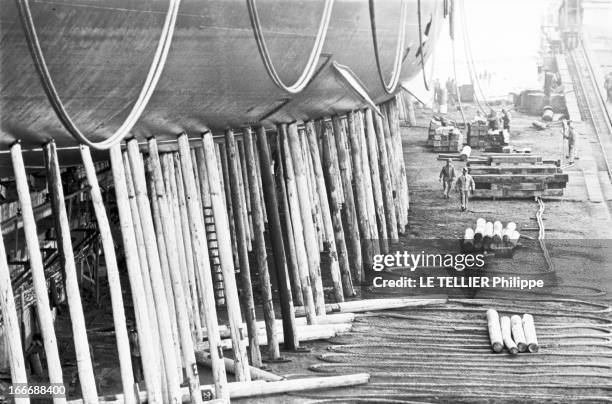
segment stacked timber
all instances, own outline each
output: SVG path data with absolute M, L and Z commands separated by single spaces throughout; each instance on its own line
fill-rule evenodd
M 534 353 L 538 352 L 539 348 L 533 316 L 530 314 L 525 313 L 522 318 L 519 315 L 505 316 L 500 317 L 498 313 L 495 309 L 488 309 L 486 313 L 487 325 L 491 348 L 495 353 L 499 353 L 503 351 L 505 346 L 508 353 L 515 355 L 519 353 Z
M 453 126 L 438 126 L 432 130 L 430 129 L 427 142 L 428 145 L 433 147 L 433 152 L 459 152 L 463 146 L 463 135 L 459 129 Z
M 568 175 L 564 174 L 557 161 L 543 160 L 541 155 L 510 153 L 488 155 L 486 160 L 471 161 L 468 163 L 470 172 L 475 182 L 475 190 L 472 197 L 481 198 L 532 198 L 538 196 L 562 196 L 568 180 Z
M 496 151 L 501 151 L 501 149 L 509 144 L 510 136 L 509 132 L 503 129 L 495 130 L 489 129 L 486 123 L 476 122 L 468 123 L 467 144 L 473 148 L 477 148 L 485 150 Z

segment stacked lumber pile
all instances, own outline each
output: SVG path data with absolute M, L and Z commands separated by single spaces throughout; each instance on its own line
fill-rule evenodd
M 474 229 L 468 227 L 465 231 L 461 246 L 463 252 L 489 252 L 494 254 L 498 257 L 512 257 L 521 234 L 516 230 L 516 224 L 513 222 L 508 222 L 504 228 L 502 221 L 487 221 L 483 218 L 478 218 Z
M 501 151 L 501 149 L 509 144 L 510 133 L 506 130 L 493 130 L 489 129 L 486 123 L 473 122 L 468 125 L 467 140 L 467 144 L 473 148 L 495 151 Z
M 475 190 L 472 197 L 481 198 L 532 198 L 538 196 L 562 196 L 568 180 L 568 175 L 563 173 L 558 161 L 543 160 L 542 156 L 530 154 L 502 154 L 490 154 L 486 160 L 471 160 L 468 164 L 475 183 Z
M 440 126 L 436 127 L 430 124 L 430 128 L 427 143 L 428 146 L 432 146 L 434 152 L 459 152 L 463 146 L 463 135 L 457 127 L 451 126 Z

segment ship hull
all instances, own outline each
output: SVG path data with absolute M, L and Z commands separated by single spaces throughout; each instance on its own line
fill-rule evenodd
M 374 103 L 391 97 L 384 88 L 377 68 L 372 37 L 369 2 L 365 0 L 336 0 L 316 72 L 308 87 L 297 94 L 288 93 L 274 84 L 264 66 L 256 43 L 245 0 L 206 1 L 184 0 L 181 4 L 173 40 L 161 78 L 149 103 L 132 133 L 140 138 L 155 136 L 161 140 L 172 139 L 181 132 L 196 134 L 208 129 L 219 130 L 262 122 L 266 125 L 323 117 L 363 106 L 367 102 L 338 73 L 333 64 L 347 65 Z M 121 125 L 139 94 L 153 58 L 168 5 L 166 0 L 131 1 L 117 0 L 42 0 L 30 2 L 34 21 L 51 76 L 68 112 L 81 130 L 94 141 L 106 139 Z M 14 0 L 0 0 L 3 11 L 0 22 L 2 55 L 0 80 L 2 91 L 0 97 L 1 124 L 0 149 L 5 149 L 18 139 L 25 148 L 38 146 L 53 138 L 60 148 L 77 145 L 75 140 L 62 126 L 46 97 L 33 64 Z M 261 0 L 256 2 L 265 39 L 273 62 L 282 80 L 287 83 L 295 81 L 306 65 L 322 16 L 324 0 L 287 2 Z M 390 80 L 396 53 L 400 0 L 373 1 L 376 18 L 380 66 L 383 79 Z M 408 80 L 420 72 L 419 31 L 416 0 L 407 0 L 406 48 L 399 81 Z M 426 39 L 423 49 L 424 60 L 432 53 L 443 20 L 444 1 L 422 0 L 421 5 L 421 27 Z

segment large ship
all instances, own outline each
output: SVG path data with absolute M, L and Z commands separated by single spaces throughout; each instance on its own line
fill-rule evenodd
M 184 131 L 191 134 L 209 129 L 216 130 L 256 123 L 270 124 L 317 118 L 384 101 L 399 89 L 399 84 L 417 75 L 433 51 L 444 19 L 450 12 L 449 2 L 444 0 L 314 0 L 300 1 L 250 0 L 208 1 L 184 0 L 179 3 L 173 34 L 161 76 L 144 111 L 131 132 L 136 136 L 166 139 Z M 58 95 L 75 125 L 93 142 L 105 141 L 122 124 L 143 88 L 172 3 L 166 0 L 139 1 L 135 0 L 42 0 L 33 2 L 2 0 L 0 21 L 2 54 L 0 109 L 1 113 L 0 149 L 6 149 L 15 141 L 20 140 L 24 148 L 37 147 L 53 138 L 60 149 L 77 143 L 63 127 L 46 96 L 34 63 L 19 7 L 28 4 L 41 52 Z

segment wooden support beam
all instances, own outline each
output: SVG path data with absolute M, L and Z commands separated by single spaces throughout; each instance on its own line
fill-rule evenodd
M 396 167 L 398 171 L 397 183 L 398 197 L 400 201 L 401 215 L 398 219 L 400 222 L 401 231 L 405 233 L 408 222 L 409 195 L 403 149 L 397 102 L 397 98 L 396 97 L 387 102 L 389 119 L 389 126 L 395 149 Z
M 138 207 L 145 244 L 147 260 L 150 272 L 151 283 L 156 310 L 160 338 L 161 352 L 164 366 L 168 397 L 172 401 L 180 399 L 180 376 L 177 371 L 178 367 L 172 332 L 169 305 L 166 295 L 165 288 L 155 233 L 150 203 L 147 193 L 144 162 L 140 153 L 137 139 L 132 139 L 127 142 L 128 157 L 133 179 L 134 188 Z
M 2 315 L 5 340 L 8 347 L 8 358 L 11 375 L 11 380 L 13 384 L 23 384 L 27 383 L 27 378 L 20 332 L 20 323 L 18 319 L 15 304 L 15 299 L 12 288 L 10 274 L 1 228 L 0 229 L 0 303 L 0 312 Z M 29 398 L 14 398 L 15 404 L 27 404 L 30 402 Z
M 123 390 L 126 402 L 131 403 L 137 402 L 134 393 L 134 381 L 130 350 L 120 278 L 111 229 L 98 181 L 95 167 L 91 156 L 90 149 L 82 144 L 80 151 L 84 169 L 90 189 L 90 195 L 96 218 L 104 255 L 104 259 L 111 298 L 114 325 Z
M 286 257 L 293 300 L 297 306 L 303 306 L 306 297 L 302 291 L 302 271 L 308 279 L 307 263 L 305 254 L 298 257 L 298 248 L 300 248 L 300 255 L 305 249 L 303 242 L 303 235 L 301 244 L 297 245 L 294 223 L 296 220 L 300 220 L 299 226 L 301 226 L 301 219 L 299 214 L 292 215 L 292 208 L 296 209 L 298 203 L 295 194 L 295 185 L 294 181 L 293 170 L 288 170 L 285 155 L 289 154 L 288 149 L 285 153 L 285 148 L 280 139 L 280 127 L 272 142 L 274 146 L 275 154 L 278 159 L 275 170 L 277 189 L 277 198 L 280 204 L 279 211 L 282 222 L 286 230 L 282 233 L 287 253 Z M 314 304 L 311 291 L 310 302 Z M 300 262 L 304 263 L 301 271 Z M 313 316 L 315 315 L 313 306 Z M 310 283 L 307 288 L 310 289 Z
M 87 334 L 80 293 L 76 266 L 70 232 L 70 225 L 66 210 L 60 170 L 55 143 L 52 141 L 44 145 L 44 153 L 48 187 L 51 199 L 51 205 L 54 213 L 57 243 L 57 247 L 60 253 L 60 258 L 64 271 L 64 279 L 66 296 L 70 315 L 77 366 L 80 384 L 83 397 L 88 402 L 96 403 L 98 398 Z
M 372 175 L 372 171 L 370 167 L 367 142 L 365 132 L 365 121 L 361 111 L 355 111 L 355 128 L 361 150 L 362 176 L 365 193 L 366 208 L 370 233 L 369 237 L 373 252 L 374 255 L 379 254 L 380 252 L 379 238 L 375 203 L 373 194 Z
M 234 262 L 238 262 L 238 258 L 236 234 L 235 224 L 237 220 L 243 220 L 243 216 L 240 212 L 236 212 L 234 207 L 235 203 L 231 198 L 230 181 L 238 179 L 230 179 L 227 158 L 227 150 L 224 144 L 216 144 L 215 146 L 218 153 L 218 159 L 217 159 L 220 175 L 221 191 L 222 199 L 226 205 L 229 227 L 229 233 L 231 241 L 232 254 Z M 219 228 L 215 217 L 215 224 L 217 231 L 217 239 Z
M 385 212 L 379 167 L 379 155 L 377 147 L 376 135 L 374 125 L 373 115 L 371 109 L 366 109 L 364 113 L 365 119 L 365 145 L 367 149 L 367 154 L 369 158 L 369 167 L 371 171 L 372 194 L 374 202 L 376 217 L 378 234 L 377 235 L 381 251 L 385 253 L 389 252 L 387 226 Z
M 249 231 L 248 217 L 243 216 L 242 220 L 237 220 L 235 223 L 239 262 L 240 268 L 240 281 L 242 292 L 242 304 L 247 326 L 251 364 L 258 367 L 262 367 L 262 362 L 257 333 L 255 306 L 251 278 L 248 252 L 248 235 Z M 228 154 L 228 165 L 230 178 L 236 179 L 241 173 L 238 164 L 240 157 L 238 151 L 237 143 L 232 130 L 228 129 L 225 133 L 225 137 Z M 243 189 L 240 182 L 235 180 L 230 182 L 231 198 L 234 200 L 237 213 L 246 212 L 246 198 L 241 196 Z
M 158 332 L 155 324 L 150 322 L 150 313 L 147 309 L 148 304 L 146 288 L 142 275 L 135 232 L 136 224 L 132 217 L 128 193 L 127 182 L 119 144 L 110 149 L 111 164 L 123 243 L 123 247 L 130 283 L 140 351 L 145 382 L 149 390 L 149 400 L 153 403 L 162 403 L 161 376 L 159 365 L 159 358 L 156 354 L 157 344 L 156 337 Z
M 283 332 L 285 339 L 287 349 L 294 349 L 298 348 L 299 344 L 295 330 L 295 314 L 290 290 L 284 244 L 282 236 L 282 231 L 277 200 L 276 189 L 274 183 L 270 154 L 265 128 L 261 126 L 257 130 L 257 140 L 261 166 L 262 185 L 264 192 L 264 198 L 267 209 L 269 228 L 269 233 L 272 245 L 277 278 L 283 323 Z
M 160 354 L 161 350 L 158 322 L 149 269 L 146 254 L 145 242 L 138 208 L 134 188 L 127 152 L 123 152 L 122 161 L 123 167 L 122 172 L 125 179 L 126 189 L 131 213 L 130 218 L 136 242 L 136 250 L 138 253 L 138 261 L 140 268 L 144 289 L 146 299 L 149 321 L 152 327 L 150 331 L 153 338 L 154 345 L 153 352 L 157 361 L 160 365 L 159 370 L 159 379 L 156 383 L 165 385 L 163 374 L 163 367 Z
M 236 376 L 239 381 L 250 381 L 250 375 L 247 356 L 241 329 L 241 314 L 234 270 L 234 261 L 232 253 L 231 241 L 228 236 L 230 225 L 226 208 L 221 193 L 221 179 L 216 159 L 214 142 L 211 131 L 202 135 L 202 140 L 204 151 L 213 212 L 217 233 L 220 263 L 223 275 L 223 279 L 229 322 L 232 333 L 233 350 L 236 367 Z M 234 211 L 234 220 L 240 220 L 240 212 Z
M 302 222 L 304 238 L 308 261 L 308 266 L 315 307 L 317 315 L 324 315 L 325 311 L 324 307 L 325 303 L 320 267 L 320 254 L 318 246 L 316 233 L 312 216 L 312 209 L 308 189 L 306 167 L 304 162 L 296 124 L 290 124 L 287 128 L 287 139 L 294 171 L 297 194 Z M 283 125 L 281 131 L 286 127 Z
M 183 233 L 183 226 L 178 195 L 176 176 L 174 165 L 173 156 L 170 152 L 160 155 L 161 161 L 161 167 L 164 179 L 164 184 L 174 224 L 175 236 L 181 282 L 185 291 L 185 302 L 190 325 L 195 340 L 201 340 L 203 336 L 200 319 L 199 304 L 196 287 L 195 275 L 193 269 L 193 257 L 191 256 L 188 264 L 186 253 L 186 246 L 189 245 L 189 251 L 191 254 L 191 239 L 185 240 Z M 184 226 L 188 236 L 188 222 Z M 183 201 L 183 209 L 186 209 Z M 184 214 L 186 220 L 186 210 Z
M 395 143 L 391 133 L 391 129 L 390 128 L 392 125 L 389 118 L 388 104 L 380 104 L 379 108 L 382 114 L 383 130 L 388 157 L 388 162 L 390 170 L 390 178 L 393 191 L 392 192 L 394 200 L 396 222 L 397 221 L 398 234 L 403 234 L 404 230 L 402 226 L 401 211 L 402 211 L 401 204 L 401 200 L 399 196 L 399 170 L 396 157 L 397 152 Z
M 252 250 L 252 240 L 250 226 L 250 203 L 245 192 L 245 178 L 243 178 L 242 161 L 242 156 L 240 155 L 238 143 L 236 140 L 235 151 L 236 176 L 230 174 L 230 178 L 237 180 L 239 188 L 238 193 L 240 200 L 241 209 L 237 208 L 241 214 L 242 219 L 246 230 L 244 234 L 247 242 L 247 251 Z M 228 160 L 230 152 L 229 148 L 226 144 L 228 156 Z M 231 182 L 230 184 L 230 191 L 231 189 Z
M 178 267 L 179 266 L 178 247 L 175 236 L 175 227 L 173 217 L 168 201 L 156 139 L 151 137 L 148 141 L 153 183 L 154 182 L 152 199 L 156 199 L 161 218 L 161 222 L 168 260 L 176 313 L 177 324 L 180 341 L 180 351 L 183 355 L 183 363 L 189 386 L 192 402 L 201 403 L 201 396 L 199 386 L 199 379 L 189 321 L 188 311 L 183 289 L 183 284 Z
M 348 259 L 343 234 L 337 244 L 328 198 L 328 194 L 323 172 L 317 139 L 313 121 L 306 122 L 306 137 L 307 142 L 306 146 L 311 158 L 315 180 L 315 190 L 316 194 L 319 199 L 324 236 L 327 245 L 325 249 L 328 253 L 328 259 L 330 267 L 331 276 L 334 287 L 334 295 L 337 302 L 344 301 L 344 295 L 340 265 L 340 258 L 342 258 L 342 263 L 348 271 Z
M 39 245 L 37 229 L 32 207 L 27 177 L 19 143 L 15 143 L 11 148 L 11 156 L 17 191 L 21 209 L 24 233 L 29 257 L 33 286 L 36 298 L 36 304 L 38 319 L 44 346 L 50 383 L 63 384 L 62 370 L 59 356 L 52 315 L 50 308 L 43 263 Z M 57 404 L 66 402 L 65 398 L 54 396 L 52 401 Z
M 252 251 L 252 246 L 254 235 L 254 231 L 252 215 L 252 204 L 250 192 L 250 185 L 249 183 L 250 179 L 247 170 L 245 149 L 244 140 L 237 142 L 238 145 L 239 157 L 238 161 L 242 176 L 243 182 L 243 192 L 245 196 L 247 217 L 248 217 L 249 231 L 250 236 L 249 251 Z M 244 131 L 243 133 L 243 139 L 244 137 Z
M 378 299 L 369 299 L 343 302 L 339 303 L 326 304 L 326 311 L 336 313 L 340 312 L 345 313 L 353 313 L 378 310 L 383 310 L 410 307 L 417 307 L 440 304 L 445 304 L 448 297 L 440 295 L 432 295 L 415 298 L 400 298 Z M 304 312 L 299 307 L 296 311 L 296 316 L 303 316 Z
M 368 383 L 370 375 L 366 373 L 360 373 L 337 376 L 313 377 L 276 381 L 269 381 L 261 380 L 245 382 L 237 382 L 229 383 L 227 387 L 230 396 L 222 400 L 214 399 L 208 402 L 214 404 L 228 403 L 229 398 L 245 398 L 302 391 L 321 389 L 327 389 L 337 387 L 346 387 Z M 105 402 L 111 402 L 116 404 L 120 404 L 124 403 L 122 394 L 117 394 L 112 396 L 105 396 Z M 207 385 L 203 385 L 201 388 L 202 393 L 208 395 L 212 393 L 213 386 Z M 140 402 L 149 402 L 146 391 L 141 391 L 140 396 Z M 183 402 L 187 402 L 189 399 L 187 388 L 183 388 Z M 83 404 L 83 400 L 71 400 L 68 404 Z
M 348 297 L 354 296 L 355 293 L 350 268 L 348 250 L 346 244 L 344 229 L 342 221 L 342 212 L 339 192 L 340 184 L 339 178 L 334 174 L 332 154 L 335 154 L 335 147 L 333 137 L 333 131 L 331 122 L 323 122 L 321 129 L 322 133 L 321 152 L 322 163 L 321 170 L 324 175 L 325 184 L 327 192 L 326 196 L 328 200 L 333 231 L 337 249 L 339 266 L 344 295 Z M 309 143 L 311 148 L 311 152 L 319 154 L 317 142 L 316 142 L 312 133 L 307 132 Z
M 304 305 L 308 317 L 314 322 L 316 318 L 316 301 L 309 269 L 310 268 L 303 229 L 303 225 L 295 181 L 294 169 L 288 143 L 286 127 L 280 124 L 278 138 L 280 159 L 278 173 L 279 177 L 285 181 L 281 183 L 280 189 L 282 198 L 286 196 L 288 208 L 284 216 L 289 219 L 291 224 L 292 234 L 288 234 L 288 238 L 293 236 L 296 260 L 294 263 L 297 269 Z
M 179 384 L 183 383 L 183 377 L 180 348 L 180 341 L 178 329 L 172 282 L 170 278 L 170 265 L 168 261 L 168 254 L 164 237 L 162 221 L 160 209 L 158 201 L 156 197 L 150 165 L 150 160 L 148 157 L 145 163 L 147 174 L 147 194 L 150 200 L 152 217 L 154 225 L 155 233 L 163 283 L 166 296 L 166 300 L 168 303 L 168 309 L 174 349 L 176 359 L 176 369 L 179 379 Z
M 253 366 L 250 366 L 251 375 L 253 380 L 278 381 L 286 379 L 281 376 L 275 374 Z M 212 364 L 208 356 L 206 351 L 200 351 L 196 352 L 196 356 L 198 364 L 205 366 L 210 368 Z M 228 373 L 235 374 L 235 366 L 233 361 L 228 358 L 224 358 L 224 362 L 226 371 Z
M 216 396 L 221 398 L 228 399 L 229 395 L 227 388 L 227 378 L 223 361 L 223 353 L 220 347 L 220 339 L 219 332 L 210 264 L 208 257 L 208 248 L 205 234 L 203 218 L 198 205 L 195 180 L 188 137 L 186 133 L 178 135 L 178 144 L 183 182 L 187 205 L 191 237 L 193 244 L 193 251 L 199 275 L 200 285 L 202 292 L 202 307 L 204 314 L 211 359 L 213 364 L 213 376 Z
M 350 169 L 351 163 L 348 148 L 347 137 L 346 132 L 339 116 L 334 116 L 332 119 L 333 133 L 336 144 L 335 150 L 337 155 L 339 169 L 342 186 L 344 193 L 344 205 L 342 209 L 342 217 L 349 256 L 350 266 L 354 272 L 354 279 L 360 283 L 360 276 L 363 266 L 361 242 L 357 220 Z M 332 156 L 334 154 L 330 143 L 330 152 Z
M 262 205 L 259 189 L 257 176 L 259 171 L 256 163 L 253 144 L 253 134 L 251 128 L 246 128 L 243 137 L 244 141 L 245 161 L 246 172 L 248 173 L 248 181 L 251 198 L 251 212 L 253 221 L 254 239 L 253 244 L 259 276 L 261 293 L 262 293 L 264 319 L 268 346 L 268 358 L 272 360 L 279 359 L 280 355 L 278 340 L 276 336 L 276 328 L 275 315 L 272 290 L 267 260 L 267 253 L 264 235 L 265 229 Z
M 187 267 L 191 270 L 189 275 L 195 283 L 194 284 L 195 299 L 199 302 L 197 305 L 199 309 L 200 317 L 202 323 L 206 322 L 204 309 L 201 308 L 205 301 L 202 274 L 196 259 L 195 252 L 198 247 L 195 240 L 192 238 L 191 227 L 182 171 L 182 165 L 179 154 L 175 153 L 173 156 L 179 203 L 179 208 L 181 216 L 181 226 L 185 243 L 185 251 Z M 191 159 L 193 168 L 198 170 L 199 174 L 198 176 L 193 175 L 195 183 L 200 182 L 200 190 L 201 194 L 199 200 L 203 207 L 210 206 L 208 187 L 208 182 L 206 178 L 203 152 L 200 148 L 196 148 L 196 160 Z M 205 209 L 200 209 L 198 204 L 199 219 L 202 223 L 204 234 L 204 242 L 208 245 L 208 240 L 205 233 L 205 220 L 203 216 Z M 211 269 L 210 250 L 207 250 L 206 255 L 208 262 L 208 267 Z
M 381 193 L 383 200 L 388 237 L 392 240 L 396 240 L 399 238 L 397 224 L 395 206 L 393 196 L 393 189 L 390 165 L 386 142 L 385 141 L 384 125 L 383 118 L 376 113 L 375 118 L 376 125 L 375 130 L 375 134 L 379 153 L 378 158 L 379 167 L 380 171 Z
M 351 112 L 348 115 L 348 136 L 351 148 L 351 158 L 352 164 L 356 214 L 360 235 L 364 267 L 371 268 L 373 261 L 374 250 L 372 247 L 371 230 L 368 219 L 367 198 L 365 189 L 361 148 L 358 131 L 355 120 L 355 113 Z M 357 280 L 361 282 L 364 278 L 364 273 L 361 269 L 356 276 Z

